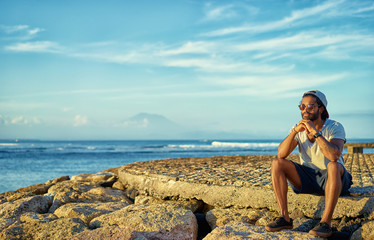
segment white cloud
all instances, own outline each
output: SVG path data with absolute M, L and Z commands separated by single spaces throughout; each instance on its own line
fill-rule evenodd
M 40 32 L 45 31 L 45 29 L 39 28 L 38 27 L 32 28 L 30 26 L 26 25 L 18 25 L 10 26 L 0 25 L 0 31 L 4 32 L 7 35 L 2 39 L 11 40 L 17 40 L 22 41 L 29 40 L 36 37 Z
M 266 96 L 279 97 L 279 96 L 273 94 L 294 94 L 291 92 L 302 89 L 317 88 L 329 83 L 343 79 L 347 76 L 346 72 L 341 74 L 323 76 L 315 74 L 308 74 L 298 75 L 292 74 L 288 75 L 268 76 L 245 76 L 225 78 L 216 77 L 208 78 L 204 78 L 204 80 L 214 85 L 223 86 L 228 89 L 227 94 L 235 96 L 236 95 Z
M 323 17 L 322 13 L 332 9 L 345 1 L 328 1 L 318 6 L 293 11 L 290 16 L 284 18 L 280 20 L 266 23 L 259 23 L 255 25 L 251 25 L 247 24 L 241 26 L 225 28 L 212 31 L 203 35 L 207 36 L 221 36 L 231 34 L 244 32 L 257 33 L 270 32 L 268 31 L 279 30 L 289 28 L 297 23 L 297 21 L 302 20 L 309 17 L 314 17 L 313 21 L 317 20 L 314 16 L 319 15 L 319 17 Z
M 238 15 L 237 14 L 235 10 L 233 9 L 233 5 L 228 5 L 216 7 L 211 8 L 210 5 L 206 5 L 208 6 L 206 13 L 205 20 L 209 21 L 216 20 L 221 20 L 234 17 Z
M 88 120 L 87 116 L 83 116 L 78 114 L 78 115 L 75 116 L 74 121 L 74 122 L 73 126 L 75 127 L 84 126 L 82 125 L 87 125 L 88 121 Z
M 159 55 L 163 56 L 174 55 L 184 54 L 203 53 L 211 53 L 218 48 L 217 43 L 218 42 L 210 42 L 200 41 L 192 42 L 194 41 L 190 41 L 175 49 L 163 50 L 160 51 Z
M 5 50 L 19 52 L 44 52 L 55 53 L 59 53 L 63 50 L 62 49 L 57 43 L 48 41 L 35 41 L 37 42 L 32 42 L 18 43 L 11 45 L 5 47 Z
M 4 116 L 0 115 L 0 124 L 7 125 L 33 125 L 42 124 L 43 122 L 42 120 L 36 117 L 14 116 L 16 117 Z

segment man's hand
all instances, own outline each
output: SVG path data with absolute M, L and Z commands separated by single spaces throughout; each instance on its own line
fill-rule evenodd
M 313 134 L 317 133 L 317 131 L 314 124 L 311 120 L 306 120 L 302 119 L 302 121 L 301 119 L 295 128 L 294 128 L 296 132 L 301 132 L 305 131 L 308 133 L 306 134 L 313 133 Z

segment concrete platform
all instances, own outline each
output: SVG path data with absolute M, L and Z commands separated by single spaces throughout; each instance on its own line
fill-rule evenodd
M 271 162 L 275 155 L 250 155 L 248 156 L 230 156 L 201 158 L 169 159 L 134 163 L 121 167 L 118 174 L 121 182 L 129 189 L 137 189 L 140 193 L 166 199 L 171 198 L 199 199 L 207 204 L 218 207 L 265 208 L 278 212 L 278 208 L 271 185 L 270 172 Z M 344 154 L 346 167 L 353 177 L 353 185 L 351 189 L 351 196 L 340 197 L 333 218 L 368 216 L 373 216 L 374 198 L 374 154 Z M 290 212 L 297 209 L 303 212 L 305 216 L 312 218 L 320 218 L 324 207 L 324 197 L 309 195 L 296 195 L 291 190 L 288 195 L 289 207 Z M 298 162 L 298 155 L 291 155 L 290 159 Z

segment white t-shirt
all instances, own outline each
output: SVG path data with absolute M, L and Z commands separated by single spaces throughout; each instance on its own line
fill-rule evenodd
M 327 169 L 327 164 L 331 161 L 325 157 L 322 152 L 317 142 L 312 143 L 308 138 L 306 131 L 296 133 L 295 139 L 298 143 L 300 163 L 309 167 L 317 169 Z M 324 138 L 328 141 L 335 138 L 337 139 L 341 139 L 345 140 L 345 134 L 344 127 L 340 123 L 330 119 L 326 119 L 321 131 Z M 343 155 L 341 154 L 337 162 L 341 163 L 344 167 Z M 292 128 L 290 132 L 294 129 Z

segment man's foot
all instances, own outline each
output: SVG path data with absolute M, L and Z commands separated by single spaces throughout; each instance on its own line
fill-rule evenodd
M 313 229 L 309 231 L 309 235 L 310 234 L 321 237 L 328 237 L 332 235 L 332 230 L 330 226 L 325 222 L 320 222 L 320 223 L 316 225 Z
M 279 231 L 283 229 L 292 229 L 293 227 L 293 221 L 291 218 L 289 222 L 287 221 L 282 217 L 276 217 L 273 222 L 269 223 L 265 228 L 267 231 L 274 232 Z

